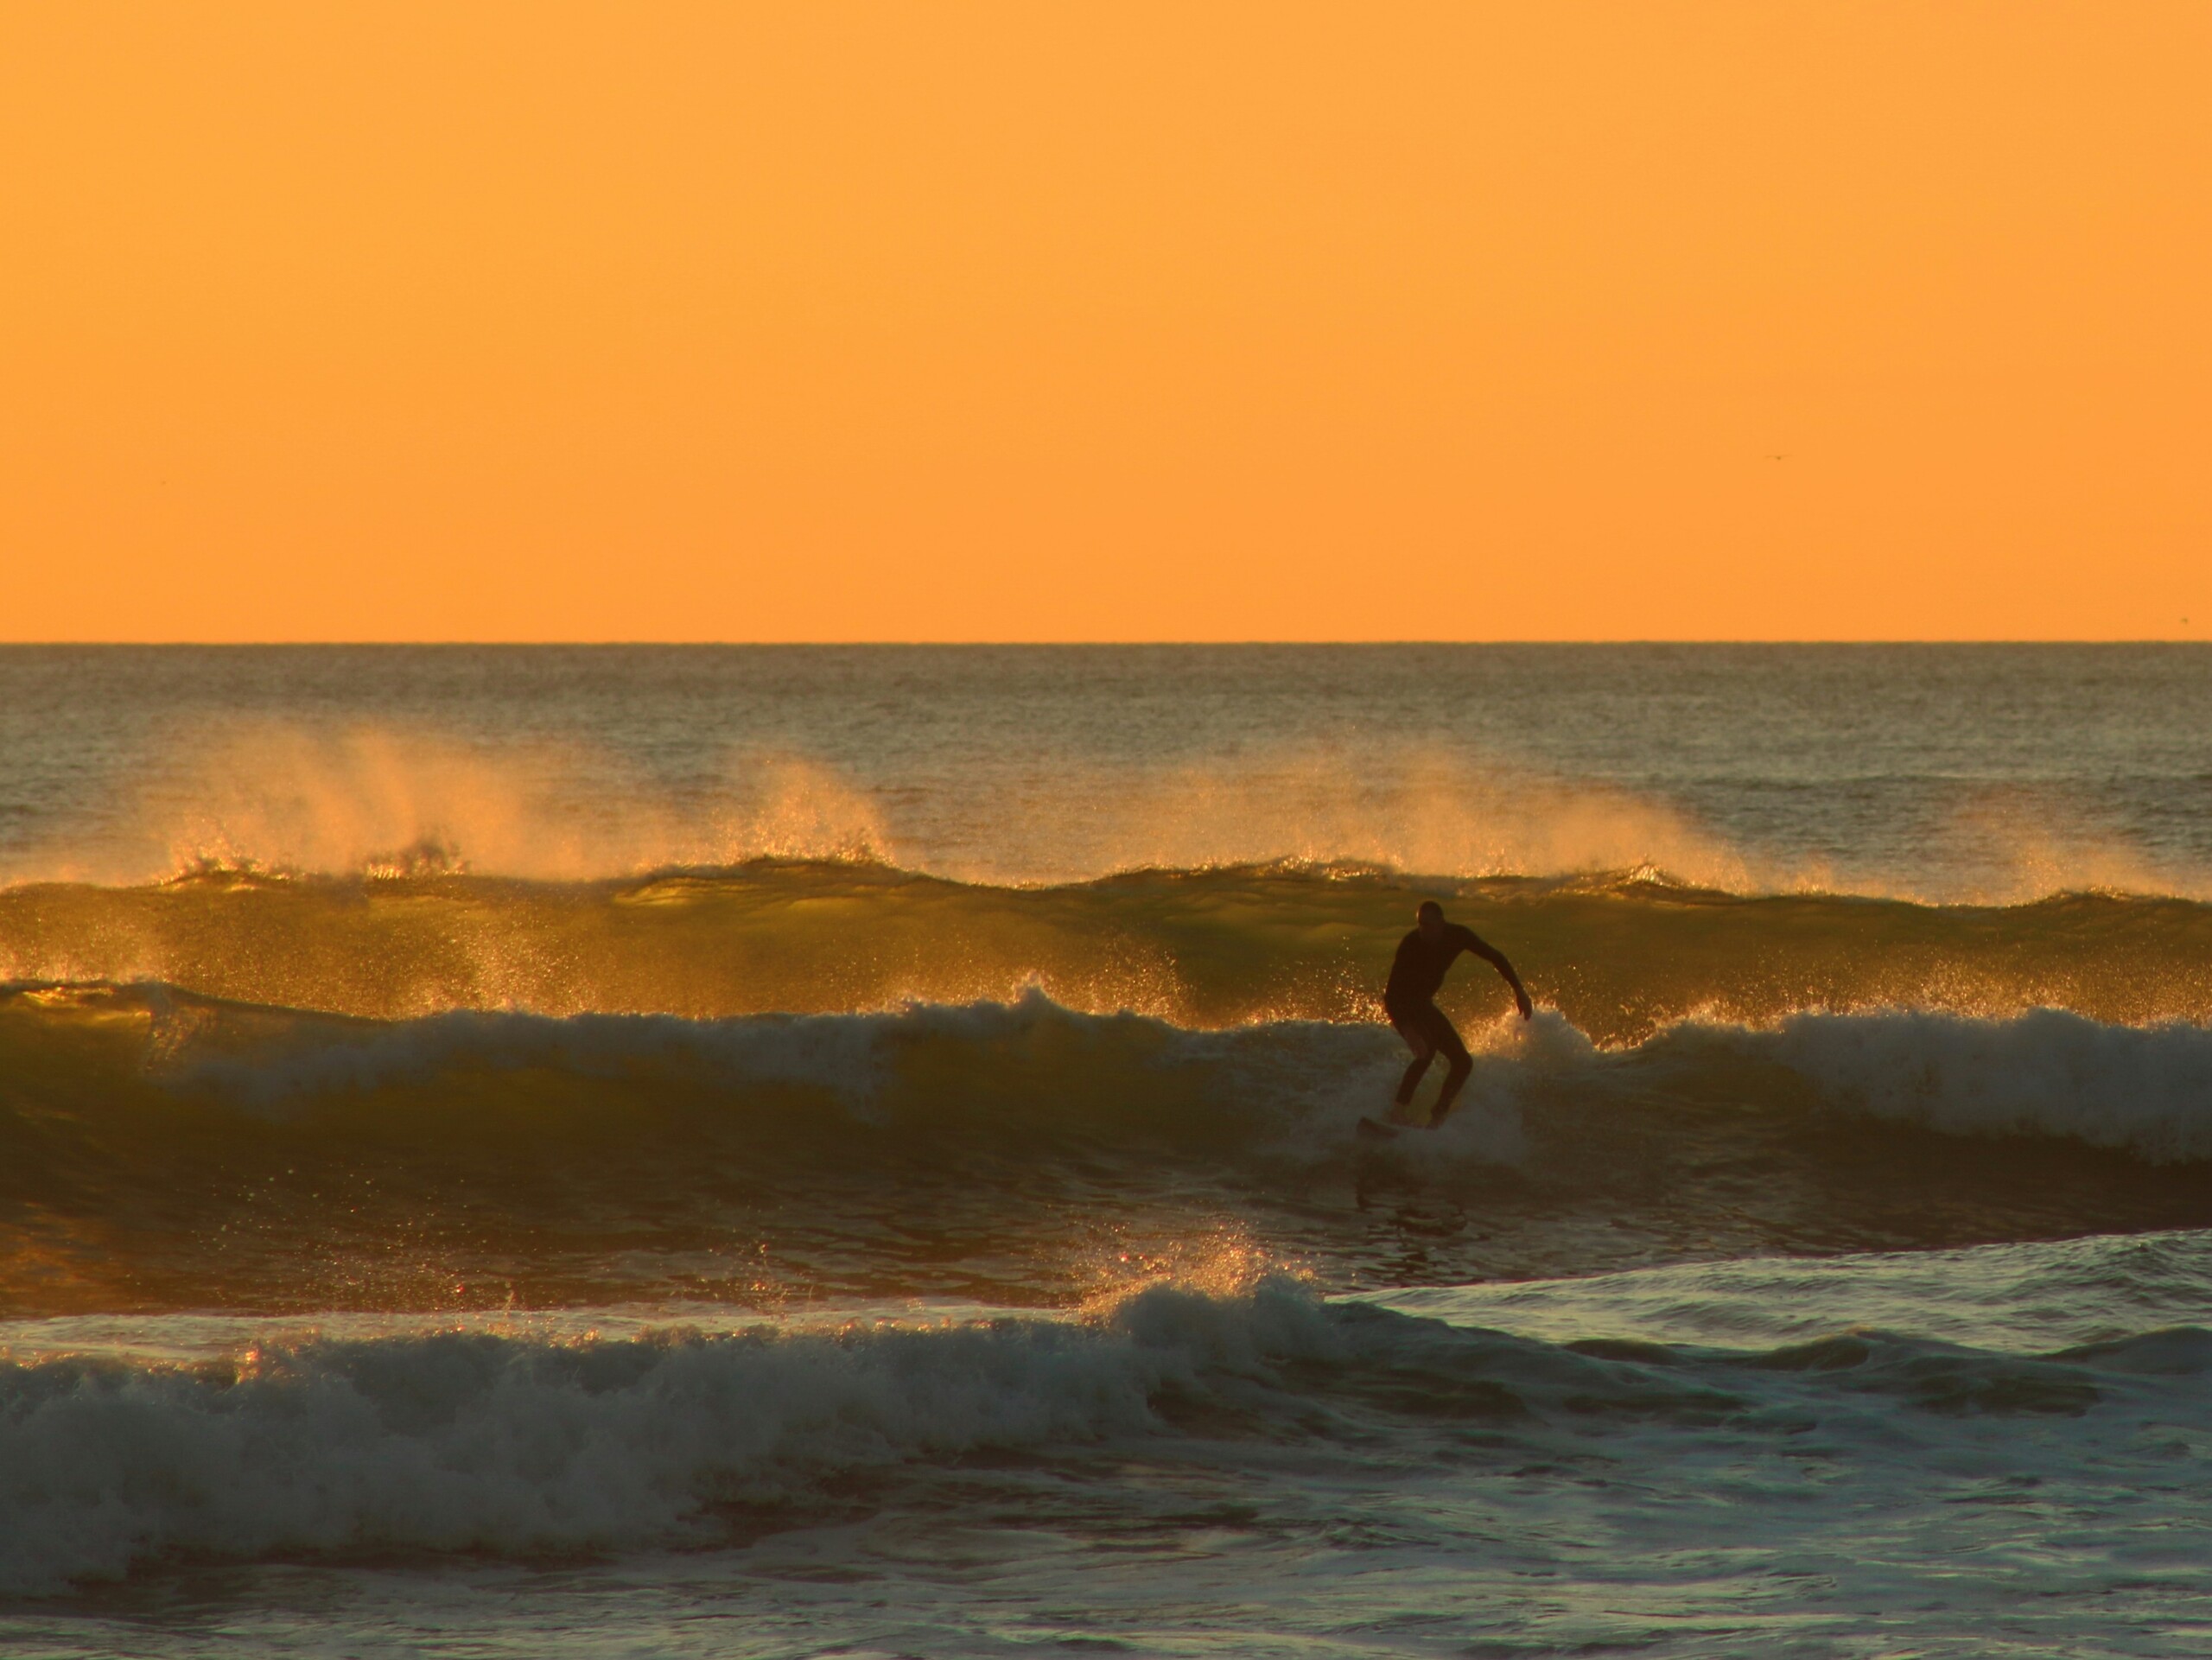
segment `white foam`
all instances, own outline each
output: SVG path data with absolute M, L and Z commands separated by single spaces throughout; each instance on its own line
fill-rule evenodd
M 1291 1287 L 1265 1284 L 1249 1296 L 1220 1301 L 1173 1290 L 1147 1291 L 1092 1325 L 1031 1318 L 927 1331 L 895 1328 L 561 1344 L 467 1332 L 246 1352 L 237 1368 L 172 1369 L 68 1359 L 0 1370 L 0 1590 L 41 1593 L 171 1552 L 246 1558 L 276 1550 L 481 1549 L 502 1553 L 680 1542 L 697 1532 L 710 1505 L 802 1498 L 824 1475 L 993 1446 L 1037 1446 L 1156 1428 L 1150 1397 L 1166 1384 L 1263 1365 L 1262 1354 L 1329 1352 L 1337 1342 L 1324 1309 Z
M 1805 1079 L 1833 1107 L 1957 1135 L 2037 1135 L 2066 1136 L 2164 1161 L 2212 1159 L 2212 1030 L 2183 1022 L 2139 1027 L 2104 1024 L 2067 1011 L 2043 1008 L 2001 1021 L 1921 1012 L 1793 1015 L 1770 1030 L 1678 1027 L 1649 1046 L 1722 1043 L 1745 1056 L 1779 1064 Z

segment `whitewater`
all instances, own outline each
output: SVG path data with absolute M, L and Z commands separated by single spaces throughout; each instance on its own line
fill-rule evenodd
M 11 1653 L 995 1654 L 1064 1648 L 1171 1654 L 2177 1655 L 2203 1650 L 2212 1580 L 2212 652 L 2195 647 L 1418 647 L 0 649 L 0 1647 Z M 1461 964 L 1443 998 L 1476 1054 L 1461 1109 L 1436 1130 L 1357 1143 L 1404 1061 L 1376 1004 L 1395 940 L 1427 897 L 1509 951 L 1539 1005 L 1525 1026 L 1479 964 Z

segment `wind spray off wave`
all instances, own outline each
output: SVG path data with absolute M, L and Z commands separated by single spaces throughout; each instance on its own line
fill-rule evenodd
M 60 803 L 48 833 L 0 823 L 0 882 L 83 881 L 130 887 L 199 873 L 376 879 L 466 873 L 536 881 L 585 881 L 768 859 L 878 862 L 955 881 L 1001 885 L 1067 884 L 1127 871 L 1287 864 L 1372 867 L 1442 877 L 1590 875 L 1640 870 L 1684 885 L 1745 894 L 1819 891 L 1942 901 L 2016 902 L 2089 888 L 2212 898 L 2212 849 L 2157 849 L 2083 815 L 2078 804 L 1993 785 L 1949 790 L 1923 804 L 1911 844 L 1872 859 L 1816 836 L 1793 846 L 1685 800 L 1685 790 L 1568 772 L 1507 747 L 1469 748 L 1402 734 L 1350 742 L 1343 734 L 1263 737 L 1198 757 L 1058 752 L 1025 768 L 1015 755 L 967 756 L 917 776 L 875 754 L 857 764 L 841 744 L 794 746 L 741 731 L 701 747 L 673 774 L 575 738 L 455 734 L 441 725 L 308 724 L 270 716 L 183 730 L 74 811 Z

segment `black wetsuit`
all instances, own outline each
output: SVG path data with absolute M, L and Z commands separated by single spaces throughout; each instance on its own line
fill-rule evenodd
M 1406 935 L 1397 949 L 1384 995 L 1384 1010 L 1392 1025 L 1411 1041 L 1417 1036 L 1450 1059 L 1463 1058 L 1467 1053 L 1455 1029 L 1433 1001 L 1452 962 L 1464 952 L 1491 955 L 1477 935 L 1465 925 L 1447 925 L 1433 943 L 1418 927 Z

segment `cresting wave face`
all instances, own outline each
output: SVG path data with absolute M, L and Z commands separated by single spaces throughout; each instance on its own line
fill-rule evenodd
M 2185 900 L 2082 894 L 2012 907 L 1940 906 L 1821 895 L 1732 896 L 1645 878 L 1413 880 L 1369 868 L 1278 867 L 1144 872 L 1062 887 L 995 887 L 957 883 L 867 863 L 764 863 L 618 881 L 537 884 L 469 875 L 290 879 L 212 872 L 144 888 L 43 883 L 0 890 L 0 974 L 19 983 L 156 981 L 206 996 L 388 1020 L 472 1008 L 551 1014 L 654 1012 L 703 1019 L 756 1013 L 844 1013 L 1017 998 L 1033 985 L 1071 1009 L 1143 1012 L 1192 1027 L 1276 1019 L 1371 1021 L 1393 945 L 1420 898 L 1437 897 L 1511 955 L 1540 996 L 1601 1045 L 1633 1042 L 1686 1017 L 1765 1023 L 1800 1011 L 1912 1008 L 1998 1016 L 2048 1005 L 2126 1025 L 2212 1018 L 2212 907 Z M 1462 975 L 1446 994 L 1454 1014 L 1479 1019 L 1495 1005 L 1495 986 Z

